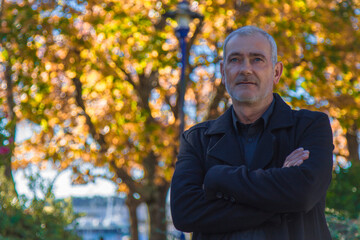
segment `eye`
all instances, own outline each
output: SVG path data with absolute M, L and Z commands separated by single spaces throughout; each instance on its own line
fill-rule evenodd
M 229 62 L 237 62 L 239 60 L 236 58 L 231 58 L 230 57 Z
M 256 57 L 254 60 L 254 62 L 259 62 L 263 61 L 263 59 L 259 57 Z

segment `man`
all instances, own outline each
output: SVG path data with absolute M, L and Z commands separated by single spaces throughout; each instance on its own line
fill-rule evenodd
M 218 119 L 201 123 L 191 128 L 182 135 L 180 149 L 171 187 L 171 208 L 174 225 L 179 230 L 193 233 L 193 239 L 215 239 L 262 240 L 266 239 L 283 240 L 326 240 L 331 239 L 324 215 L 326 191 L 331 180 L 332 166 L 332 133 L 328 117 L 323 113 L 304 110 L 294 111 L 278 95 L 273 93 L 273 86 L 278 83 L 283 69 L 282 63 L 277 61 L 277 50 L 275 40 L 264 31 L 256 27 L 246 26 L 235 31 L 226 38 L 224 45 L 224 58 L 221 64 L 222 80 L 234 104 Z

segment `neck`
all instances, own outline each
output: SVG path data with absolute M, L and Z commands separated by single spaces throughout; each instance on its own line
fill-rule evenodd
M 238 102 L 233 100 L 233 104 L 234 110 L 238 119 L 243 123 L 245 124 L 249 124 L 254 122 L 262 116 L 264 112 L 268 109 L 273 100 L 273 96 L 271 93 L 270 97 L 266 98 L 264 101 L 256 102 L 257 103 Z

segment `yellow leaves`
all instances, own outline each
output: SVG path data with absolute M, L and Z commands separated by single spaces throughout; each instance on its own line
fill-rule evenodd
M 59 119 L 55 117 L 54 118 L 50 118 L 48 121 L 48 125 L 52 128 L 54 128 L 56 124 L 60 123 L 59 122 Z
M 42 119 L 40 124 L 43 130 L 46 132 L 48 131 L 48 124 L 47 120 L 43 119 Z
M 68 53 L 68 50 L 66 49 L 59 49 L 55 54 L 56 56 L 63 60 L 65 59 Z
M 53 79 L 57 77 L 57 73 L 55 72 L 51 72 L 50 75 L 50 79 Z
M 336 69 L 332 66 L 328 66 L 325 71 L 329 73 L 329 74 L 333 74 L 335 70 Z
M 185 95 L 185 101 L 191 101 L 195 102 L 195 95 L 194 90 L 190 88 L 191 89 L 188 89 Z
M 100 33 L 97 37 L 97 40 L 100 44 L 105 38 L 105 34 L 104 33 Z
M 76 77 L 76 72 L 72 71 L 68 70 L 70 71 L 66 71 L 65 74 L 67 77 L 71 79 Z
M 297 56 L 299 57 L 303 55 L 304 50 L 301 45 L 297 45 L 295 51 Z M 301 63 L 304 64 L 306 63 Z
M 99 92 L 102 92 L 106 90 L 107 88 L 107 84 L 103 81 L 98 81 L 100 82 L 95 85 L 95 90 Z
M 83 59 L 87 59 L 90 55 L 90 53 L 91 55 L 90 50 L 85 49 L 80 52 L 80 57 Z
M 118 192 L 130 193 L 129 192 L 129 188 L 125 185 L 127 184 L 122 183 L 120 185 L 119 183 Z
M 111 144 L 117 145 L 119 142 L 119 138 L 115 137 L 113 137 L 111 141 L 113 143 Z
M 291 8 L 289 4 L 285 3 L 283 6 L 284 13 L 287 14 L 290 12 Z
M 0 61 L 2 62 L 7 61 L 8 57 L 8 51 L 7 53 L 6 49 L 1 49 L 0 54 Z
M 29 99 L 27 94 L 26 93 L 22 93 L 24 94 L 21 94 L 20 100 L 22 101 L 20 102 L 27 102 L 28 100 Z
M 121 111 L 124 106 L 124 102 L 122 100 L 121 102 L 117 102 L 115 106 L 115 110 L 117 111 Z
M 220 5 L 222 5 L 226 3 L 226 0 L 215 0 L 216 3 Z
M 294 3 L 294 7 L 296 7 L 298 9 L 302 10 L 306 9 L 306 2 L 305 4 L 304 0 L 295 0 Z
M 154 50 L 151 52 L 152 57 L 154 57 L 154 58 L 158 57 L 158 52 Z
M 127 39 L 127 43 L 132 46 L 133 44 L 134 46 L 135 41 L 136 40 L 132 37 L 130 37 Z
M 316 23 L 313 23 L 311 26 L 311 30 L 315 32 L 319 31 L 321 28 L 320 24 Z
M 170 66 L 167 66 L 164 68 L 159 69 L 159 74 L 163 75 L 168 74 L 170 74 L 172 69 Z
M 174 171 L 174 169 L 172 168 L 167 168 L 169 169 L 165 169 L 164 172 L 164 177 L 166 181 L 171 181 Z
M 99 83 L 100 78 L 102 77 L 100 73 L 99 72 L 95 70 L 91 70 L 91 71 L 87 73 L 84 79 L 89 86 L 95 86 L 95 89 Z M 103 89 L 103 86 L 100 86 L 99 89 Z
M 39 93 L 36 93 L 34 97 L 34 100 L 37 102 L 41 102 L 43 99 L 43 95 Z
M 45 63 L 45 69 L 48 71 L 50 71 L 52 67 L 52 64 L 50 62 L 46 62 L 48 63 Z

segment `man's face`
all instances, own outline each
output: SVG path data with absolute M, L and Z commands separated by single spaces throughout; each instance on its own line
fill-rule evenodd
M 231 38 L 228 42 L 226 48 L 226 57 L 224 61 L 221 65 L 222 80 L 233 101 L 236 101 L 242 103 L 260 103 L 272 99 L 273 85 L 278 83 L 282 72 L 282 63 L 278 62 L 273 68 L 271 57 L 271 46 L 267 39 L 263 35 L 256 33 L 249 36 L 242 36 L 238 35 Z

